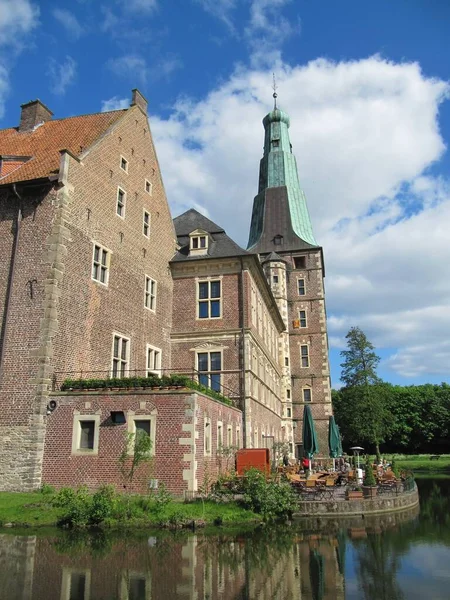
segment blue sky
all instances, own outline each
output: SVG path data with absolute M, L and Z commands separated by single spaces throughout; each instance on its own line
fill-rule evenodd
M 149 100 L 150 120 L 167 192 L 174 216 L 193 205 L 225 228 L 245 248 L 263 141 L 261 119 L 270 108 L 272 71 L 278 73 L 280 106 L 291 115 L 291 137 L 316 236 L 324 248 L 327 270 L 326 284 L 333 385 L 338 384 L 344 335 L 353 324 L 362 327 L 382 355 L 380 373 L 386 380 L 405 384 L 449 381 L 450 347 L 450 247 L 447 223 L 450 219 L 450 159 L 447 147 L 450 136 L 450 40 L 450 4 L 444 0 L 313 1 L 287 0 L 78 0 L 66 1 L 0 0 L 0 128 L 18 124 L 19 104 L 38 97 L 60 117 L 128 106 L 132 87 L 139 87 Z

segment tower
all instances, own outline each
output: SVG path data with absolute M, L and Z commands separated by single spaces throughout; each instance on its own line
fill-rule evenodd
M 322 249 L 315 240 L 304 193 L 300 186 L 296 162 L 289 136 L 290 119 L 288 115 L 277 107 L 275 94 L 275 108 L 262 119 L 265 132 L 264 154 L 260 162 L 259 184 L 258 193 L 254 200 L 248 246 L 248 250 L 258 254 L 286 326 L 286 332 L 280 338 L 280 359 L 285 369 L 284 404 L 285 426 L 292 428 L 297 457 L 302 453 L 302 421 L 304 404 L 309 403 L 311 407 L 319 439 L 320 454 L 328 455 L 328 418 L 332 414 L 324 284 L 325 269 Z

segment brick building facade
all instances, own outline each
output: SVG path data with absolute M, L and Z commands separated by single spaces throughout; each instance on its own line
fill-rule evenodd
M 124 433 L 142 427 L 150 432 L 154 442 L 154 478 L 165 482 L 175 494 L 197 490 L 204 476 L 215 476 L 222 467 L 221 447 L 271 447 L 276 442 L 287 442 L 294 454 L 294 434 L 302 402 L 312 400 L 320 429 L 330 413 L 322 254 L 319 246 L 296 237 L 278 197 L 290 188 L 263 186 L 260 191 L 266 202 L 255 201 L 250 251 L 240 248 L 220 227 L 193 209 L 172 220 L 149 127 L 146 99 L 134 89 L 130 109 L 54 120 L 51 111 L 38 100 L 22 106 L 20 126 L 0 131 L 0 394 L 0 479 L 2 489 L 35 489 L 42 481 L 59 486 L 84 482 L 93 487 L 109 481 L 119 486 L 116 463 Z M 229 406 L 206 395 L 186 390 L 174 392 L 59 392 L 61 382 L 68 378 L 103 379 L 112 377 L 160 375 L 187 372 L 204 385 L 229 397 L 235 406 Z M 284 242 L 269 250 L 269 238 L 278 235 L 266 229 L 259 231 L 259 216 L 272 205 L 271 222 Z M 113 411 L 125 414 L 125 423 L 113 423 Z M 177 464 L 176 472 L 167 478 L 167 464 Z M 139 486 L 147 486 L 143 474 Z M 308 366 L 303 364 L 307 347 Z

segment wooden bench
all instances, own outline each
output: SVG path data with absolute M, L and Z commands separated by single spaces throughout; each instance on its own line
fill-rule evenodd
M 438 460 L 442 457 L 439 455 L 430 455 L 430 460 Z

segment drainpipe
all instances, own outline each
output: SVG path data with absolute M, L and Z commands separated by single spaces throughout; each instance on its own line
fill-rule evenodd
M 242 400 L 243 422 L 243 447 L 247 448 L 247 411 L 246 388 L 246 368 L 245 345 L 245 292 L 243 259 L 240 257 L 241 270 L 240 273 L 240 294 L 239 313 L 241 334 L 240 379 L 240 392 Z
M 12 292 L 15 273 L 16 259 L 20 234 L 20 227 L 23 216 L 22 215 L 22 199 L 16 188 L 16 184 L 12 184 L 12 189 L 19 202 L 19 206 L 17 215 L 14 240 L 8 282 L 5 308 L 3 317 L 1 343 L 0 354 L 0 384 L 3 377 L 3 366 L 6 344 L 10 305 L 12 297 Z

